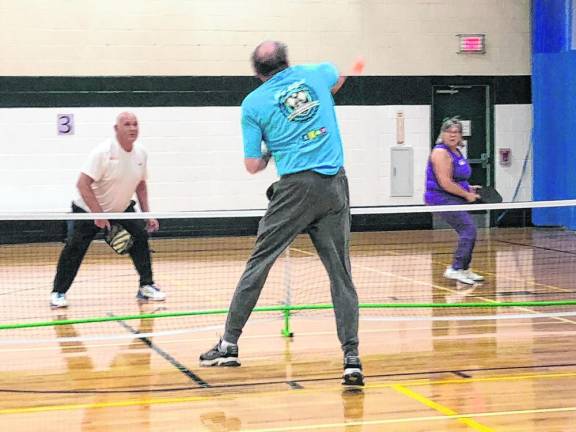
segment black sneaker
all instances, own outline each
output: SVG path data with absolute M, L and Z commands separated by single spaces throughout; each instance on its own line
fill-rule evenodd
M 360 387 L 364 386 L 364 374 L 363 376 L 361 361 L 357 355 L 345 355 L 344 360 L 344 370 L 342 382 L 342 385 L 346 386 L 355 387 Z
M 200 355 L 200 366 L 209 367 L 217 366 L 228 367 L 237 367 L 241 365 L 238 359 L 238 345 L 229 344 L 224 351 L 221 346 L 222 340 L 220 340 L 212 349 Z

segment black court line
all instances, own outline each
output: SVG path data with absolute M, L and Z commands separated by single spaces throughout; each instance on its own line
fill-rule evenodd
M 523 246 L 528 248 L 537 249 L 555 252 L 568 254 L 571 255 L 576 255 L 576 252 L 570 251 L 541 246 L 536 245 L 510 241 L 504 240 L 494 239 L 493 241 L 511 245 L 519 246 Z
M 473 376 L 468 374 L 467 374 L 461 371 L 452 371 L 451 373 L 459 377 L 464 378 L 470 378 Z
M 290 388 L 298 390 L 301 389 L 305 388 L 297 382 L 295 381 L 286 381 L 286 385 L 287 383 L 290 387 Z
M 415 376 L 430 375 L 453 374 L 460 376 L 475 372 L 505 371 L 535 369 L 554 368 L 575 367 L 576 363 L 569 363 L 567 364 L 553 364 L 521 366 L 508 366 L 489 368 L 484 368 L 464 369 L 456 371 L 452 370 L 446 370 L 415 372 L 411 372 L 371 375 L 365 375 L 365 379 L 380 378 L 391 378 Z M 39 394 L 114 394 L 160 393 L 198 390 L 202 389 L 197 386 L 184 386 L 178 387 L 151 389 L 152 388 L 140 389 L 118 390 L 25 390 L 0 388 L 0 393 Z M 209 389 L 229 389 L 247 387 L 258 387 L 263 386 L 288 384 L 290 381 L 282 380 L 272 381 L 244 383 L 210 385 Z M 298 383 L 333 381 L 342 377 L 330 377 L 326 378 L 311 378 L 298 380 Z
M 202 388 L 210 388 L 211 386 L 205 381 L 169 354 L 160 348 L 155 344 L 147 337 L 137 337 L 141 341 L 167 361 L 182 373 L 195 382 Z M 115 321 L 120 325 L 133 334 L 138 335 L 140 332 L 129 325 L 123 321 Z M 109 312 L 108 316 L 114 317 L 114 315 Z
M 559 292 L 554 292 L 522 291 L 515 292 L 505 291 L 499 292 L 498 295 L 488 296 L 484 296 L 484 297 L 496 299 L 497 297 L 508 296 L 523 296 L 527 295 L 534 296 L 559 296 L 569 294 L 576 294 L 576 291 L 572 290 L 567 290 L 565 291 L 563 290 Z

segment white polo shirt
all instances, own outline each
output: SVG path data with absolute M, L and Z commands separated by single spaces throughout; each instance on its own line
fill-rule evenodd
M 132 151 L 128 152 L 123 149 L 114 137 L 105 141 L 93 149 L 81 170 L 81 172 L 91 177 L 94 181 L 91 186 L 98 201 L 104 212 L 123 212 L 128 207 L 138 185 L 142 181 L 147 179 L 147 153 L 143 148 L 134 144 Z M 90 213 L 89 208 L 80 195 L 73 201 L 77 205 Z

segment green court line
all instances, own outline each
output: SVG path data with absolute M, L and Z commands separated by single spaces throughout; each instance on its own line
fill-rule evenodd
M 212 309 L 208 310 L 156 313 L 118 316 L 94 317 L 87 318 L 8 324 L 0 324 L 0 330 L 8 330 L 41 327 L 120 321 L 153 318 L 183 317 L 190 316 L 215 315 L 228 313 L 228 309 Z M 450 304 L 442 303 L 404 303 L 406 304 L 384 303 L 360 304 L 360 309 L 418 309 L 441 308 L 489 308 L 491 309 L 501 307 L 539 307 L 572 306 L 576 305 L 576 300 L 567 300 L 563 301 L 525 301 L 527 302 L 459 303 Z M 264 307 L 256 307 L 253 312 L 284 312 L 310 310 L 320 310 L 333 309 L 333 304 L 320 304 L 316 305 L 284 305 Z

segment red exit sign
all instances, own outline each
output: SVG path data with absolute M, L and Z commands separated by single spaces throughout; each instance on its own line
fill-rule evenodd
M 481 54 L 485 53 L 485 34 L 458 34 L 459 40 L 459 53 L 474 53 Z

